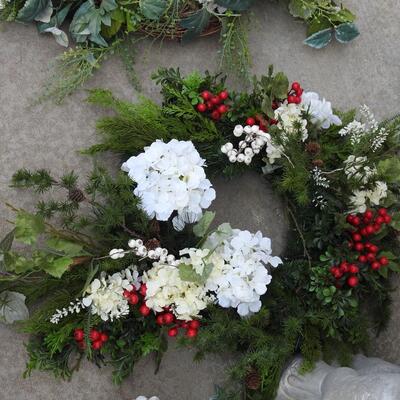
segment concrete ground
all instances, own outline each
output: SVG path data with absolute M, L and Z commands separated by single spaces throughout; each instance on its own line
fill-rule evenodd
M 400 88 L 400 54 L 398 47 L 400 10 L 397 0 L 345 0 L 345 4 L 357 14 L 361 36 L 349 45 L 332 44 L 324 50 L 316 51 L 302 45 L 306 27 L 291 18 L 281 6 L 260 0 L 251 20 L 250 44 L 254 57 L 253 71 L 260 75 L 272 62 L 278 70 L 284 70 L 291 80 L 299 80 L 306 89 L 313 89 L 332 101 L 335 106 L 344 109 L 367 103 L 380 119 L 399 112 L 398 99 Z M 8 182 L 13 172 L 19 168 L 49 168 L 57 174 L 73 168 L 84 176 L 90 170 L 91 160 L 78 154 L 78 150 L 96 142 L 95 121 L 103 112 L 86 104 L 84 91 L 76 92 L 60 106 L 48 103 L 32 108 L 27 107 L 49 76 L 48 62 L 63 51 L 50 36 L 39 35 L 34 27 L 17 24 L 2 24 L 0 28 L 0 102 L 1 106 L 0 129 L 0 233 L 6 232 L 9 227 L 7 220 L 12 216 L 3 203 L 7 201 L 18 206 L 30 207 L 33 201 L 26 194 L 9 189 Z M 221 358 L 210 358 L 199 366 L 190 362 L 190 353 L 170 351 L 159 374 L 155 379 L 148 359 L 140 364 L 132 377 L 120 388 L 114 388 L 110 382 L 110 371 L 85 364 L 69 384 L 56 381 L 47 374 L 37 373 L 25 380 L 21 378 L 25 360 L 23 344 L 25 337 L 17 334 L 9 327 L 0 326 L 0 400 L 102 399 L 128 400 L 140 394 L 159 396 L 161 400 L 204 400 L 212 393 L 213 383 L 220 379 L 223 363 Z M 150 73 L 160 66 L 180 66 L 185 73 L 194 70 L 216 70 L 217 64 L 218 38 L 201 39 L 183 48 L 179 43 L 167 42 L 161 47 L 154 45 L 148 50 L 148 43 L 140 44 L 136 57 L 136 69 L 145 95 L 158 99 L 158 90 L 149 79 Z M 87 86 L 111 88 L 117 96 L 133 100 L 138 96 L 129 85 L 121 62 L 115 58 L 110 58 Z M 396 290 L 393 319 L 386 333 L 373 344 L 374 352 L 385 359 L 400 363 L 399 329 L 400 321 L 400 290 Z M 223 205 L 220 212 L 234 224 L 245 226 L 251 213 L 245 209 L 239 215 L 223 214 Z M 270 221 L 266 215 L 261 219 L 256 215 L 250 225 L 262 227 Z M 283 231 L 271 231 L 267 232 L 282 245 Z M 279 213 L 279 205 L 267 194 L 271 191 L 266 188 L 266 197 L 273 204 L 274 212 Z M 252 201 L 258 208 L 262 195 L 260 191 Z M 118 166 L 114 158 L 106 161 L 112 166 Z

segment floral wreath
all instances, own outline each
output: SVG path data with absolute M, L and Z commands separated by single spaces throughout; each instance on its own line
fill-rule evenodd
M 354 352 L 367 349 L 369 329 L 380 330 L 387 321 L 390 293 L 388 274 L 400 271 L 397 233 L 400 228 L 399 197 L 400 172 L 399 147 L 399 117 L 378 124 L 367 106 L 361 106 L 359 119 L 354 111 L 343 113 L 333 110 L 330 102 L 313 92 L 304 91 L 299 82 L 290 83 L 285 75 L 270 68 L 267 75 L 255 80 L 250 93 L 229 93 L 223 77 L 193 73 L 183 78 L 177 69 L 161 69 L 154 76 L 164 98 L 161 106 L 145 98 L 134 104 L 114 98 L 109 90 L 93 89 L 87 101 L 114 110 L 115 115 L 103 118 L 96 124 L 103 141 L 84 152 L 92 155 L 111 150 L 123 156 L 122 171 L 115 177 L 97 163 L 84 188 L 78 186 L 78 176 L 72 171 L 56 179 L 48 170 L 18 170 L 11 181 L 16 188 L 30 188 L 41 194 L 53 188 L 66 192 L 66 200 L 40 199 L 35 214 L 16 208 L 15 227 L 1 243 L 0 275 L 1 317 L 7 323 L 18 321 L 29 334 L 27 374 L 36 369 L 51 371 L 56 375 L 68 379 L 83 356 L 98 364 L 111 364 L 115 368 L 113 379 L 118 383 L 130 375 L 137 360 L 154 351 L 158 364 L 167 347 L 167 336 L 197 348 L 199 357 L 208 352 L 232 351 L 239 354 L 230 372 L 233 381 L 218 389 L 213 399 L 274 398 L 284 366 L 296 354 L 303 355 L 302 372 L 310 371 L 320 358 L 347 364 Z M 214 213 L 206 210 L 217 195 L 205 173 L 232 176 L 250 168 L 260 172 L 280 193 L 293 227 L 289 248 L 281 258 L 272 253 L 271 240 L 259 232 L 236 229 L 227 223 L 213 227 Z M 32 247 L 29 256 L 11 248 L 14 239 Z M 27 307 L 41 300 L 36 312 L 29 316 Z
M 115 53 L 119 54 L 126 67 L 129 77 L 134 84 L 139 86 L 132 67 L 136 39 L 133 34 L 160 39 L 180 39 L 185 43 L 198 36 L 208 36 L 219 32 L 222 44 L 220 65 L 228 69 L 233 73 L 240 73 L 241 77 L 247 76 L 251 58 L 247 40 L 247 25 L 245 16 L 249 14 L 255 0 L 0 0 L 0 20 L 27 23 L 35 23 L 40 34 L 52 35 L 58 44 L 69 49 L 57 58 L 57 65 L 54 75 L 47 83 L 46 88 L 38 100 L 51 99 L 58 103 L 89 79 L 108 56 Z M 289 0 L 287 6 L 288 10 L 293 17 L 303 20 L 307 25 L 307 38 L 303 43 L 316 49 L 326 47 L 333 38 L 342 43 L 348 43 L 360 34 L 354 22 L 355 16 L 351 11 L 331 0 Z M 67 31 L 65 21 L 70 21 Z

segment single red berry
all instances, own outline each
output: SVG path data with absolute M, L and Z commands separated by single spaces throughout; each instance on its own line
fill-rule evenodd
M 379 263 L 383 266 L 385 266 L 389 264 L 389 261 L 387 257 L 383 256 L 379 259 Z
M 139 312 L 142 316 L 146 317 L 150 314 L 151 310 L 146 304 L 142 304 L 139 308 Z
M 355 243 L 354 247 L 357 252 L 360 252 L 364 250 L 364 245 L 360 242 L 356 242 L 358 243 Z
M 381 229 L 381 227 L 382 229 L 381 224 L 375 223 L 373 226 L 375 234 L 376 233 L 378 233 Z
M 375 220 L 376 225 L 377 224 L 381 224 L 384 223 L 384 216 L 379 215 Z
M 206 104 L 202 103 L 199 103 L 196 108 L 198 109 L 196 110 L 202 113 L 204 113 L 207 109 L 207 108 Z
M 341 262 L 341 265 L 340 263 L 339 268 L 340 272 L 345 273 L 347 273 L 349 268 L 349 266 L 347 262 Z
M 300 83 L 295 81 L 296 82 L 293 82 L 291 86 L 292 90 L 296 91 L 296 92 L 300 90 L 301 88 L 301 87 Z
M 212 110 L 216 107 L 215 106 L 211 101 L 207 101 L 206 104 L 208 110 Z
M 189 326 L 187 322 L 185 321 L 179 321 L 179 327 L 183 329 L 187 329 Z
M 173 314 L 171 313 L 165 313 L 163 316 L 163 320 L 164 324 L 168 325 L 172 324 L 175 320 L 175 318 Z
M 139 300 L 139 296 L 135 293 L 132 293 L 129 297 L 128 302 L 133 305 L 134 305 L 138 304 Z
M 173 327 L 169 329 L 168 332 L 168 336 L 171 337 L 176 337 L 178 334 L 178 329 L 175 327 Z
M 211 118 L 214 120 L 219 120 L 221 118 L 221 114 L 216 110 L 214 110 L 211 114 Z
M 220 99 L 224 101 L 224 100 L 228 99 L 229 95 L 228 91 L 224 90 L 225 91 L 220 92 L 218 96 Z
M 297 99 L 297 96 L 295 96 L 289 95 L 287 98 L 287 100 L 289 104 L 294 103 L 296 103 Z
M 296 104 L 300 104 L 301 102 L 301 97 L 299 96 L 294 96 L 294 103 Z
M 198 333 L 197 329 L 194 329 L 190 328 L 188 329 L 187 330 L 186 335 L 188 338 L 192 338 L 196 337 Z
M 389 224 L 391 222 L 392 218 L 391 216 L 387 214 L 387 215 L 384 216 L 384 222 L 385 224 Z
M 346 218 L 346 222 L 350 224 L 352 224 L 352 222 L 355 217 L 356 216 L 352 214 L 348 214 Z
M 193 321 L 190 321 L 188 325 L 189 325 L 189 328 L 198 330 L 199 329 L 201 324 L 200 325 L 200 321 L 196 320 L 191 320 Z
M 211 101 L 211 103 L 215 105 L 219 105 L 221 103 L 221 99 L 217 96 L 213 96 L 215 97 L 212 97 L 210 101 Z
M 97 340 L 92 343 L 92 348 L 95 350 L 100 350 L 103 344 L 104 343 L 100 340 Z
M 347 280 L 347 284 L 351 287 L 355 287 L 359 284 L 359 280 L 358 277 L 354 276 L 350 276 Z
M 331 274 L 332 274 L 334 277 L 339 270 L 338 267 L 334 266 L 333 265 L 330 269 Z
M 354 226 L 359 226 L 361 222 L 361 219 L 357 216 L 356 215 L 353 219 L 351 224 Z
M 352 239 L 356 242 L 360 242 L 362 240 L 362 236 L 358 233 L 352 233 Z
M 380 208 L 378 211 L 378 215 L 384 217 L 386 214 L 387 216 L 387 209 L 385 208 Z
M 363 228 L 360 230 L 360 234 L 363 236 L 367 236 L 367 232 L 365 228 Z
M 367 235 L 370 235 L 374 233 L 374 231 L 375 231 L 373 226 L 371 225 L 367 225 L 365 228 Z
M 101 336 L 100 332 L 94 329 L 93 328 L 90 332 L 89 336 L 90 340 L 94 342 L 95 341 L 96 341 L 100 340 Z
M 146 284 L 142 284 L 139 290 L 139 292 L 142 296 L 146 296 L 147 288 Z
M 227 112 L 228 111 L 228 107 L 225 105 L 223 104 L 218 107 L 218 112 L 221 114 L 223 114 Z
M 254 118 L 252 117 L 250 117 L 246 119 L 246 125 L 252 126 L 255 125 L 256 122 Z
M 200 96 L 206 101 L 210 100 L 212 98 L 212 94 L 209 91 L 205 90 L 207 91 L 203 91 Z
M 299 97 L 301 97 L 302 94 L 304 90 L 301 88 L 300 89 L 296 91 L 296 95 Z
M 370 210 L 368 210 L 364 212 L 364 218 L 368 220 L 371 220 L 373 217 L 374 216 L 372 211 Z
M 366 256 L 365 255 L 361 255 L 358 257 L 358 261 L 362 263 L 366 263 L 368 261 Z
M 366 256 L 368 261 L 370 262 L 374 262 L 376 258 L 374 253 L 368 253 Z
M 380 269 L 381 265 L 378 261 L 374 261 L 371 265 L 371 268 L 374 270 L 378 270 Z
M 158 314 L 156 318 L 156 323 L 161 326 L 165 323 L 164 322 L 163 314 Z
M 369 248 L 369 251 L 373 253 L 377 253 L 379 250 L 378 246 L 377 246 L 373 244 L 371 244 Z
M 74 330 L 74 339 L 79 342 L 83 340 L 84 338 L 84 333 L 83 329 L 78 328 Z
M 358 266 L 354 264 L 350 264 L 349 266 L 349 270 L 348 272 L 352 274 L 357 274 L 359 272 L 359 268 Z
M 101 335 L 100 340 L 104 343 L 108 341 L 109 339 L 109 337 L 106 333 L 102 332 Z

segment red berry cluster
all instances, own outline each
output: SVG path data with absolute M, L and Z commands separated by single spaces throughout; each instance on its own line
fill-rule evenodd
M 356 287 L 359 283 L 358 274 L 360 270 L 360 266 L 370 266 L 372 270 L 376 271 L 389 264 L 388 258 L 384 256 L 378 256 L 380 249 L 376 244 L 371 243 L 372 236 L 380 232 L 383 224 L 390 224 L 392 217 L 388 213 L 386 208 L 381 208 L 375 212 L 372 210 L 368 210 L 361 214 L 349 214 L 346 219 L 347 223 L 353 226 L 354 230 L 350 231 L 351 239 L 348 244 L 350 249 L 354 249 L 358 254 L 357 261 L 360 264 L 350 263 L 346 261 L 341 262 L 339 266 L 332 266 L 330 270 L 332 275 L 337 281 L 345 277 L 347 285 L 351 287 Z M 340 286 L 339 281 L 337 286 Z
M 145 303 L 144 298 L 145 298 L 147 289 L 146 284 L 142 284 L 139 289 L 140 290 L 136 290 L 133 286 L 133 289 L 131 291 L 127 290 L 124 290 L 123 295 L 128 301 L 131 305 L 137 305 L 140 301 L 142 302 L 138 309 L 139 313 L 143 316 L 146 317 L 150 314 L 151 310 Z
M 301 96 L 303 92 L 303 90 L 298 82 L 293 82 L 291 86 L 291 89 L 288 94 L 287 100 L 289 104 L 293 103 L 296 104 L 300 104 L 301 102 Z
M 89 334 L 89 338 L 91 342 L 91 346 L 93 350 L 100 350 L 104 344 L 108 341 L 109 338 L 107 334 L 105 333 L 95 329 L 91 329 L 90 333 Z M 79 348 L 83 350 L 86 346 L 86 344 L 84 340 L 85 338 L 85 334 L 83 329 L 79 328 L 78 328 L 74 330 L 74 338 L 77 343 Z
M 158 313 L 156 317 L 156 323 L 161 326 L 166 326 L 175 325 L 170 327 L 168 331 L 168 336 L 172 337 L 176 337 L 179 332 L 179 328 L 186 330 L 186 337 L 193 338 L 197 336 L 198 330 L 200 327 L 200 322 L 197 320 L 193 320 L 188 322 L 179 320 L 177 320 L 175 316 L 171 313 L 169 309 L 166 309 L 165 312 Z
M 216 95 L 206 90 L 201 93 L 200 96 L 204 102 L 200 103 L 196 107 L 198 111 L 202 113 L 209 112 L 212 119 L 216 121 L 220 119 L 229 109 L 229 106 L 223 103 L 229 98 L 229 93 L 225 90 L 221 91 L 218 95 Z

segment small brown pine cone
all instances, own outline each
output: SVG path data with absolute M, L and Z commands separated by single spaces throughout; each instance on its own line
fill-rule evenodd
M 84 201 L 86 197 L 85 196 L 82 190 L 78 188 L 76 188 L 69 190 L 69 192 L 68 197 L 70 201 L 76 202 L 80 202 Z
M 153 238 L 145 242 L 145 244 L 144 244 L 148 251 L 149 250 L 153 250 L 159 247 L 160 247 L 160 241 L 158 239 L 154 238 Z
M 320 159 L 316 159 L 312 161 L 312 165 L 316 167 L 322 167 L 324 165 L 324 161 Z
M 321 149 L 321 146 L 316 142 L 310 142 L 306 144 L 305 148 L 308 153 L 312 155 L 315 155 L 319 153 Z
M 260 388 L 261 384 L 261 377 L 259 373 L 256 369 L 252 368 L 248 373 L 245 378 L 245 381 L 246 387 L 252 390 L 257 390 Z

